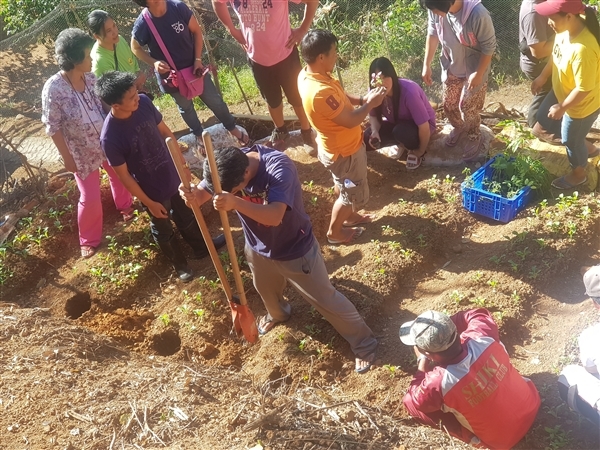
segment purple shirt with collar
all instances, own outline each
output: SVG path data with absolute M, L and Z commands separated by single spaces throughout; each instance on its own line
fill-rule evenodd
M 304 209 L 302 198 L 302 192 L 296 168 L 292 160 L 282 152 L 259 145 L 255 145 L 250 148 L 241 149 L 246 153 L 258 152 L 260 156 L 258 171 L 242 192 L 241 196 L 244 200 L 259 204 L 266 204 L 279 202 L 287 205 L 281 224 L 277 226 L 270 226 L 264 225 L 238 212 L 247 244 L 252 250 L 261 255 L 268 258 L 281 261 L 287 261 L 303 257 L 311 249 L 314 241 L 310 219 Z M 209 191 L 206 184 L 203 180 L 199 187 Z

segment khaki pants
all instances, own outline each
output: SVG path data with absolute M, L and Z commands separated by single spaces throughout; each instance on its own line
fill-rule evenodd
M 247 260 L 253 275 L 254 286 L 261 296 L 270 318 L 279 323 L 289 318 L 289 306 L 283 299 L 283 292 L 287 282 L 293 285 L 297 290 L 349 343 L 354 354 L 360 358 L 365 358 L 377 348 L 377 341 L 372 332 L 351 302 L 343 295 L 335 289 L 331 283 L 318 243 L 315 238 L 312 248 L 303 257 L 288 261 L 277 261 L 258 254 L 246 246 L 245 251 Z

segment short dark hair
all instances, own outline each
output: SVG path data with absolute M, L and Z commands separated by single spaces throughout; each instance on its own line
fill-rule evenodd
M 214 151 L 218 174 L 223 191 L 230 192 L 237 186 L 243 182 L 245 172 L 249 165 L 249 160 L 247 155 L 241 149 L 234 147 L 228 147 Z M 214 192 L 209 162 L 204 160 L 203 175 L 204 179 L 207 184 L 209 189 Z
M 450 347 L 443 351 L 439 352 L 429 352 L 436 355 L 437 355 L 439 359 L 442 363 L 449 361 L 457 357 L 462 350 L 462 341 L 461 343 L 460 335 L 456 332 L 455 338 Z
M 320 54 L 328 54 L 332 47 L 338 43 L 338 39 L 331 31 L 322 29 L 311 29 L 304 37 L 301 42 L 301 53 L 303 60 L 307 63 L 311 63 L 315 61 Z
M 145 0 L 133 0 L 136 4 L 142 7 L 147 7 L 147 1 Z
M 448 13 L 450 8 L 455 2 L 455 0 L 420 0 L 420 5 L 423 9 L 434 10 L 438 10 L 444 13 Z
M 120 104 L 125 94 L 131 87 L 135 86 L 136 75 L 128 72 L 108 71 L 103 74 L 97 81 L 95 87 L 95 93 L 106 103 L 111 106 L 115 104 Z
M 97 35 L 104 36 L 104 28 L 106 21 L 111 17 L 106 11 L 100 10 L 94 10 L 88 14 L 87 19 L 87 23 L 90 30 L 92 34 Z
M 61 70 L 68 72 L 85 59 L 85 50 L 89 49 L 94 45 L 95 40 L 82 30 L 77 28 L 68 28 L 60 32 L 55 42 L 55 57 Z

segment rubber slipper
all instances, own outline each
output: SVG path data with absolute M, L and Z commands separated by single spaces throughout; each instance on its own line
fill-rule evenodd
M 236 126 L 238 130 L 239 130 L 241 134 L 241 138 L 238 138 L 230 132 L 237 139 L 241 145 L 246 146 L 250 143 L 250 138 L 247 132 L 244 128 L 237 126 Z
M 135 208 L 131 207 L 130 207 L 125 210 L 121 211 L 121 212 L 123 219 L 124 222 L 127 222 L 131 220 L 135 217 Z
M 362 235 L 362 234 L 365 230 L 366 229 L 360 227 L 356 227 L 350 229 L 354 231 L 352 232 L 349 237 L 344 240 L 338 240 L 327 238 L 329 244 L 335 245 L 346 244 L 351 242 L 355 239 Z
M 444 142 L 446 146 L 450 147 L 454 147 L 457 143 L 461 136 L 463 132 L 463 130 L 453 128 Z
M 567 181 L 565 176 L 556 179 L 552 181 L 552 182 L 551 186 L 557 189 L 564 190 L 572 189 L 576 187 L 584 184 L 587 183 L 587 177 L 584 178 L 584 180 L 578 183 L 572 184 Z
M 376 217 L 376 215 L 374 214 L 366 214 L 362 216 L 361 215 L 361 219 L 353 223 L 344 222 L 343 225 L 345 227 L 354 227 L 358 225 L 371 223 Z
M 86 259 L 91 257 L 96 253 L 96 249 L 93 247 L 85 245 L 84 245 L 80 247 L 81 251 L 81 256 Z
M 415 154 L 411 153 L 409 153 L 406 160 L 406 169 L 409 170 L 414 170 L 418 169 L 421 165 L 424 159 L 424 155 L 420 156 L 416 156 Z
M 470 161 L 477 158 L 480 154 L 482 137 L 480 136 L 477 140 L 469 141 L 464 150 L 462 157 L 463 161 Z
M 257 328 L 259 335 L 263 336 L 269 332 L 274 326 L 280 323 L 287 321 L 287 319 L 283 321 L 276 321 L 268 316 L 270 315 L 265 315 L 260 317 L 257 323 Z M 286 302 L 284 308 L 291 315 L 291 305 Z
M 363 374 L 367 372 L 368 372 L 375 362 L 377 350 L 378 346 L 373 351 L 365 356 L 365 358 L 356 358 L 355 363 L 355 371 L 359 374 Z M 362 359 L 360 360 L 367 362 L 367 365 L 360 369 L 357 368 L 358 359 Z
M 587 158 L 594 158 L 600 155 L 600 149 L 596 147 L 595 146 L 595 150 L 591 153 L 588 154 Z
M 262 336 L 269 332 L 278 322 L 277 322 L 272 319 L 270 319 L 268 315 L 263 315 L 265 316 L 260 317 L 257 325 L 258 333 Z

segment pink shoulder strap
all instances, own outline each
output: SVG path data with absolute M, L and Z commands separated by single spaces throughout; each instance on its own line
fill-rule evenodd
M 173 70 L 177 70 L 177 69 L 172 59 L 170 54 L 167 49 L 154 24 L 152 20 L 151 16 L 147 8 L 145 8 L 142 13 L 142 15 L 149 27 L 151 31 L 169 64 Z

